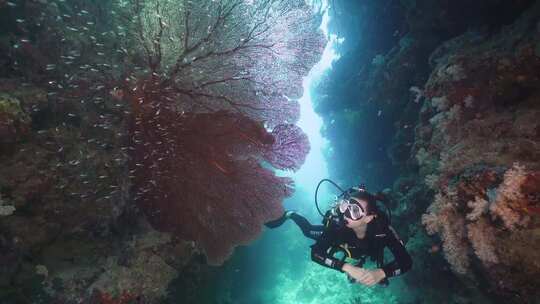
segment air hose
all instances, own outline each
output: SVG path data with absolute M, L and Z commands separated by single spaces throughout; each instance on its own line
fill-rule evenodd
M 318 184 L 316 188 L 315 195 L 315 201 L 316 207 L 319 213 L 323 218 L 324 216 L 324 215 L 321 211 L 318 205 L 318 191 L 321 184 L 326 181 L 326 182 L 330 182 L 332 184 L 338 189 L 342 192 L 341 193 L 338 197 L 340 197 L 348 190 L 343 190 L 341 187 L 331 180 L 329 179 L 322 179 Z
M 320 185 L 324 182 L 329 182 L 342 192 L 338 195 L 338 198 L 343 196 L 349 190 L 344 190 L 338 185 L 336 183 L 329 179 L 322 179 L 318 184 L 316 188 L 315 195 L 315 202 L 318 213 L 323 217 L 325 216 L 320 209 L 318 203 L 318 192 Z M 388 221 L 389 219 L 389 225 L 391 222 L 391 217 L 392 217 L 390 208 L 388 206 L 385 201 L 381 201 L 385 207 L 387 211 Z

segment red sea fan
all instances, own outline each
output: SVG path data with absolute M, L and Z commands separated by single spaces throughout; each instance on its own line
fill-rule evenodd
M 262 125 L 242 115 L 221 111 L 213 113 L 182 114 L 166 109 L 160 109 L 158 115 L 140 114 L 135 120 L 132 131 L 134 148 L 132 169 L 136 199 L 154 227 L 162 231 L 168 231 L 183 239 L 195 241 L 205 252 L 211 265 L 219 265 L 230 255 L 235 246 L 249 243 L 261 232 L 262 224 L 282 214 L 282 200 L 292 194 L 292 179 L 275 176 L 273 170 L 262 166 L 261 161 L 265 160 L 280 168 L 298 169 L 308 150 L 307 139 L 301 131 L 291 126 L 277 127 L 269 134 Z

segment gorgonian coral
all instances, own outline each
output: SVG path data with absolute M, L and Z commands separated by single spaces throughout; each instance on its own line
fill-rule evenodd
M 289 178 L 276 176 L 270 167 L 261 165 L 263 161 L 278 168 L 297 170 L 309 149 L 306 135 L 293 126 L 276 127 L 274 132 L 270 133 L 260 124 L 242 115 L 224 112 L 193 114 L 182 114 L 162 108 L 159 114 L 151 119 L 139 115 L 133 125 L 134 143 L 132 171 L 134 175 L 135 195 L 137 201 L 155 227 L 161 230 L 171 232 L 183 239 L 195 241 L 205 252 L 210 264 L 220 264 L 229 256 L 236 245 L 249 243 L 258 235 L 264 222 L 277 217 L 283 212 L 281 203 L 284 198 L 292 194 L 292 182 Z

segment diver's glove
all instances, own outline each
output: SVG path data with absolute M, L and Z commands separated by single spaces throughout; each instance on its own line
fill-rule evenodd
M 372 286 L 384 280 L 387 277 L 382 269 L 368 269 L 357 267 L 347 263 L 345 263 L 342 268 L 343 271 L 347 273 L 347 275 L 351 277 L 357 282 L 364 285 L 368 286 Z
M 296 213 L 296 211 L 294 210 L 289 210 L 285 211 L 283 216 L 287 218 L 287 219 L 291 218 L 292 215 Z
M 265 223 L 265 226 L 269 228 L 276 228 L 282 225 L 287 219 L 291 218 L 292 215 L 296 213 L 295 212 L 294 210 L 287 210 L 289 211 L 285 211 L 281 217 L 275 220 Z
M 385 278 L 378 283 L 377 284 L 382 286 L 385 287 L 389 286 L 389 282 L 388 278 Z M 349 283 L 353 284 L 356 283 L 360 283 L 354 279 L 354 278 L 347 274 L 347 276 Z

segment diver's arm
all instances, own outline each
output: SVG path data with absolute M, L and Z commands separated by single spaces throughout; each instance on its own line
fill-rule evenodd
M 331 247 L 333 243 L 332 241 L 336 234 L 331 230 L 326 230 L 317 241 L 314 245 L 311 246 L 311 257 L 313 261 L 323 266 L 343 272 L 342 268 L 345 263 L 340 260 L 335 258 L 328 254 L 328 251 Z
M 345 272 L 342 268 L 345 263 L 340 260 L 330 256 L 324 251 L 319 250 L 314 247 L 312 247 L 311 257 L 313 261 L 323 266 L 340 271 L 341 272 Z
M 403 243 L 393 228 L 389 226 L 386 235 L 385 240 L 385 244 L 390 250 L 394 257 L 394 260 L 382 266 L 381 268 L 384 272 L 387 278 L 400 275 L 406 272 L 411 269 L 412 265 L 412 259 L 405 247 Z

